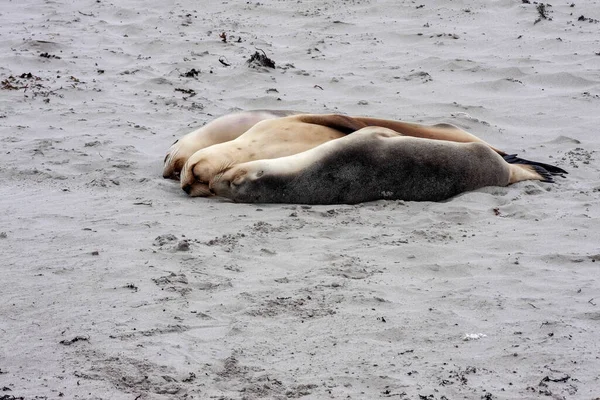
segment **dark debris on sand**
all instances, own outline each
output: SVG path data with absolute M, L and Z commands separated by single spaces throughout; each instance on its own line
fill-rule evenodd
M 41 57 L 51 59 L 62 59 L 60 58 L 62 57 L 58 56 L 45 52 L 38 55 Z
M 196 68 L 193 68 L 188 71 L 180 75 L 182 77 L 193 78 L 199 75 L 200 73 L 200 71 L 195 69 Z
M 539 18 L 534 21 L 534 25 L 542 21 L 543 20 L 547 20 L 552 21 L 552 18 L 549 17 L 549 7 L 553 6 L 550 4 L 539 3 L 536 7 L 537 10 L 539 15 Z
M 262 54 L 256 51 L 247 62 L 248 66 L 252 68 L 261 68 L 259 67 L 275 68 L 275 62 L 267 56 L 265 52 L 261 50 Z
M 67 340 L 61 340 L 59 343 L 67 346 L 79 341 L 89 341 L 89 339 L 88 337 L 80 336 L 75 336 L 74 338 Z
M 582 15 L 578 18 L 578 21 L 583 22 L 595 23 L 599 23 L 600 21 L 596 19 L 592 18 L 584 17 L 586 16 Z

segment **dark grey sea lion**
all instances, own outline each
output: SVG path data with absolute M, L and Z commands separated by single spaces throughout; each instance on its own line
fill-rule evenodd
M 488 145 L 480 142 L 465 143 L 410 137 L 389 129 L 380 127 L 368 127 L 341 138 L 320 145 L 312 149 L 292 156 L 241 163 L 215 176 L 210 183 L 210 188 L 216 195 L 228 198 L 236 202 L 255 203 L 344 204 L 351 204 L 382 199 L 397 199 L 411 201 L 439 201 L 448 199 L 458 194 L 488 186 L 504 186 L 524 180 L 538 180 L 552 183 L 552 175 L 566 172 L 560 168 L 507 156 L 508 161 Z

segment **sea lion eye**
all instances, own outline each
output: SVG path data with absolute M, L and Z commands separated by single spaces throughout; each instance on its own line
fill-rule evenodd
M 256 175 L 257 178 L 261 177 L 264 173 L 264 172 L 265 171 L 261 170 L 257 172 Z

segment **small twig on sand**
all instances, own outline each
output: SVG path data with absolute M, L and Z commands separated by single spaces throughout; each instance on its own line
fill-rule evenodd
M 226 61 L 227 59 L 223 56 L 219 58 L 219 62 L 223 65 L 226 66 L 230 66 L 231 64 Z

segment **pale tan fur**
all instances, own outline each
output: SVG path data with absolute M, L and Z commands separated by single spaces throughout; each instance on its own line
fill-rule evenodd
M 191 196 L 206 196 L 210 195 L 208 184 L 215 175 L 238 163 L 261 159 L 267 159 L 281 157 L 299 153 L 331 140 L 345 136 L 339 131 L 330 127 L 305 122 L 303 116 L 292 116 L 282 118 L 265 120 L 256 124 L 241 136 L 228 142 L 214 145 L 194 153 L 185 164 L 181 171 L 180 182 L 183 189 Z
M 279 111 L 260 110 L 256 111 L 247 111 L 229 114 L 222 116 L 191 132 L 184 136 L 170 147 L 165 158 L 163 170 L 163 178 L 179 179 L 179 174 L 184 164 L 192 154 L 199 150 L 215 144 L 221 143 L 233 140 L 241 135 L 257 123 L 266 119 L 278 118 L 283 115 L 292 113 L 294 112 Z

